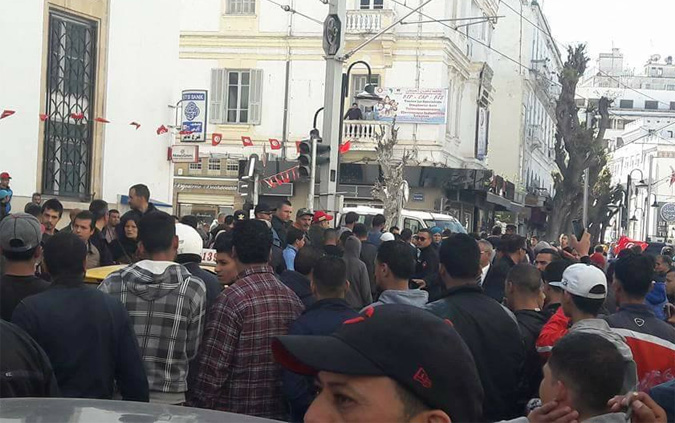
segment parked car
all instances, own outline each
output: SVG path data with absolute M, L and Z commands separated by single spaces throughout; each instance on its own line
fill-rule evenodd
M 395 225 L 402 229 L 409 228 L 415 233 L 420 229 L 425 228 L 430 228 L 437 226 L 443 229 L 449 229 L 454 233 L 468 233 L 463 226 L 457 219 L 449 215 L 437 213 L 421 211 L 415 211 L 403 209 L 401 213 L 399 222 Z M 340 225 L 344 225 L 344 220 L 346 213 L 353 212 L 359 214 L 359 222 L 364 224 L 369 227 L 371 226 L 373 217 L 378 214 L 383 214 L 383 209 L 372 207 L 347 207 L 343 209 L 339 219 Z

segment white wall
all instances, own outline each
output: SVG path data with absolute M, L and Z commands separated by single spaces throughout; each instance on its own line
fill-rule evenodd
M 0 112 L 6 109 L 15 110 L 16 114 L 0 121 L 0 172 L 7 171 L 12 175 L 11 185 L 15 196 L 30 196 L 38 186 L 36 166 L 38 159 L 39 128 L 41 124 L 38 115 L 44 111 L 44 105 L 40 104 L 40 88 L 41 84 L 42 46 L 44 2 L 40 0 L 0 1 L 0 71 Z
M 180 14 L 180 31 L 201 32 L 218 31 L 220 28 L 220 20 L 222 12 L 221 6 L 225 3 L 221 0 L 181 0 L 179 10 L 173 12 Z

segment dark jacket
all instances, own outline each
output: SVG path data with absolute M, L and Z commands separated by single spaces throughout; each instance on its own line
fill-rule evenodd
M 108 266 L 113 264 L 113 259 L 106 239 L 104 233 L 96 229 L 94 233 L 89 240 L 92 245 L 96 247 L 99 252 L 100 256 L 100 266 Z
M 530 399 L 539 397 L 539 389 L 543 376 L 541 359 L 536 349 L 536 342 L 543 327 L 548 320 L 548 314 L 544 311 L 526 310 L 514 311 L 520 330 L 525 350 L 525 359 L 523 371 L 523 381 L 519 403 L 523 411 L 527 403 Z
M 312 224 L 309 229 L 307 235 L 310 241 L 311 245 L 317 248 L 321 248 L 323 245 L 323 240 L 325 229 L 318 224 Z
M 332 334 L 341 326 L 343 322 L 359 315 L 344 299 L 323 299 L 308 307 L 298 319 L 290 325 L 289 335 L 303 335 L 326 336 Z M 284 370 L 282 378 L 284 396 L 289 403 L 292 422 L 301 422 L 315 395 L 315 389 L 312 377 L 303 376 Z
M 509 256 L 504 255 L 493 265 L 490 268 L 482 286 L 485 294 L 489 296 L 498 302 L 502 303 L 504 296 L 505 283 L 507 275 L 511 268 L 515 266 L 515 264 Z
M 324 245 L 323 248 L 325 254 L 329 256 L 339 257 L 343 257 L 343 252 L 340 248 L 340 247 L 333 245 Z
M 119 389 L 124 400 L 149 401 L 148 382 L 137 340 L 132 328 L 128 313 L 120 301 L 94 288 L 87 286 L 80 280 L 68 286 L 53 284 L 47 291 L 24 299 L 14 312 L 13 322 L 26 331 L 44 350 L 51 361 L 63 397 L 112 399 L 115 385 Z
M 48 358 L 40 346 L 24 331 L 17 326 L 0 319 L 0 379 L 0 398 L 31 397 L 59 397 L 59 392 L 56 380 Z
M 441 318 L 450 320 L 471 351 L 476 363 L 484 391 L 483 413 L 486 421 L 498 421 L 514 418 L 522 414 L 517 401 L 525 353 L 518 326 L 502 306 L 484 294 L 478 285 L 473 284 L 450 288 L 442 299 L 427 305 L 428 310 Z
M 374 298 L 376 298 L 377 290 L 375 278 L 374 274 L 375 266 L 375 260 L 377 256 L 378 251 L 378 247 L 368 241 L 362 241 L 360 258 L 366 266 L 368 273 L 371 292 Z
M 285 270 L 279 277 L 282 283 L 292 290 L 302 302 L 306 309 L 316 301 L 311 291 L 310 284 L 310 280 L 305 276 L 296 271 L 289 270 Z
M 117 237 L 108 245 L 111 253 L 112 259 L 115 263 L 126 264 L 131 264 L 138 261 L 137 248 L 138 250 L 138 242 L 125 237 L 121 238 Z
M 352 236 L 347 239 L 345 243 L 345 251 L 342 259 L 346 262 L 347 274 L 347 279 L 350 284 L 349 290 L 346 296 L 346 300 L 354 309 L 359 310 L 373 302 L 366 265 L 360 260 L 361 247 L 361 243 L 356 237 Z
M 445 289 L 440 280 L 439 275 L 439 263 L 440 265 L 438 250 L 432 245 L 420 250 L 416 266 L 416 273 L 413 279 L 422 279 L 426 282 L 426 286 L 424 289 L 429 292 L 429 301 L 432 302 L 442 297 Z
M 48 288 L 50 284 L 44 280 L 33 275 L 27 276 L 1 275 L 0 278 L 0 318 L 6 321 L 11 321 L 14 310 L 21 301 L 25 298 L 42 292 Z
M 290 226 L 290 222 L 285 222 L 275 215 L 272 215 L 272 227 L 277 233 L 281 242 L 281 247 L 283 250 L 286 246 L 286 238 L 288 230 Z
M 189 272 L 203 281 L 206 287 L 207 307 L 211 306 L 215 301 L 215 300 L 221 292 L 223 288 L 216 275 L 200 267 L 199 263 L 192 262 L 190 263 L 183 263 L 183 266 L 188 269 Z

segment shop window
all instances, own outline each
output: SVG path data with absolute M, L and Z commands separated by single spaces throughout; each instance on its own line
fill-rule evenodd
M 191 171 L 201 171 L 202 169 L 202 165 L 201 161 L 196 162 L 198 163 L 190 163 L 188 167 L 188 170 Z
M 216 158 L 209 158 L 208 161 L 208 170 L 211 171 L 220 171 L 221 169 L 221 164 L 220 159 Z

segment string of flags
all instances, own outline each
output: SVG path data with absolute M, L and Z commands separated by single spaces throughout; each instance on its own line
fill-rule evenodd
M 283 184 L 289 183 L 298 179 L 299 175 L 298 170 L 300 166 L 296 166 L 292 168 L 285 171 L 280 172 L 274 175 L 264 178 L 262 181 L 267 184 L 268 187 L 273 189 Z

